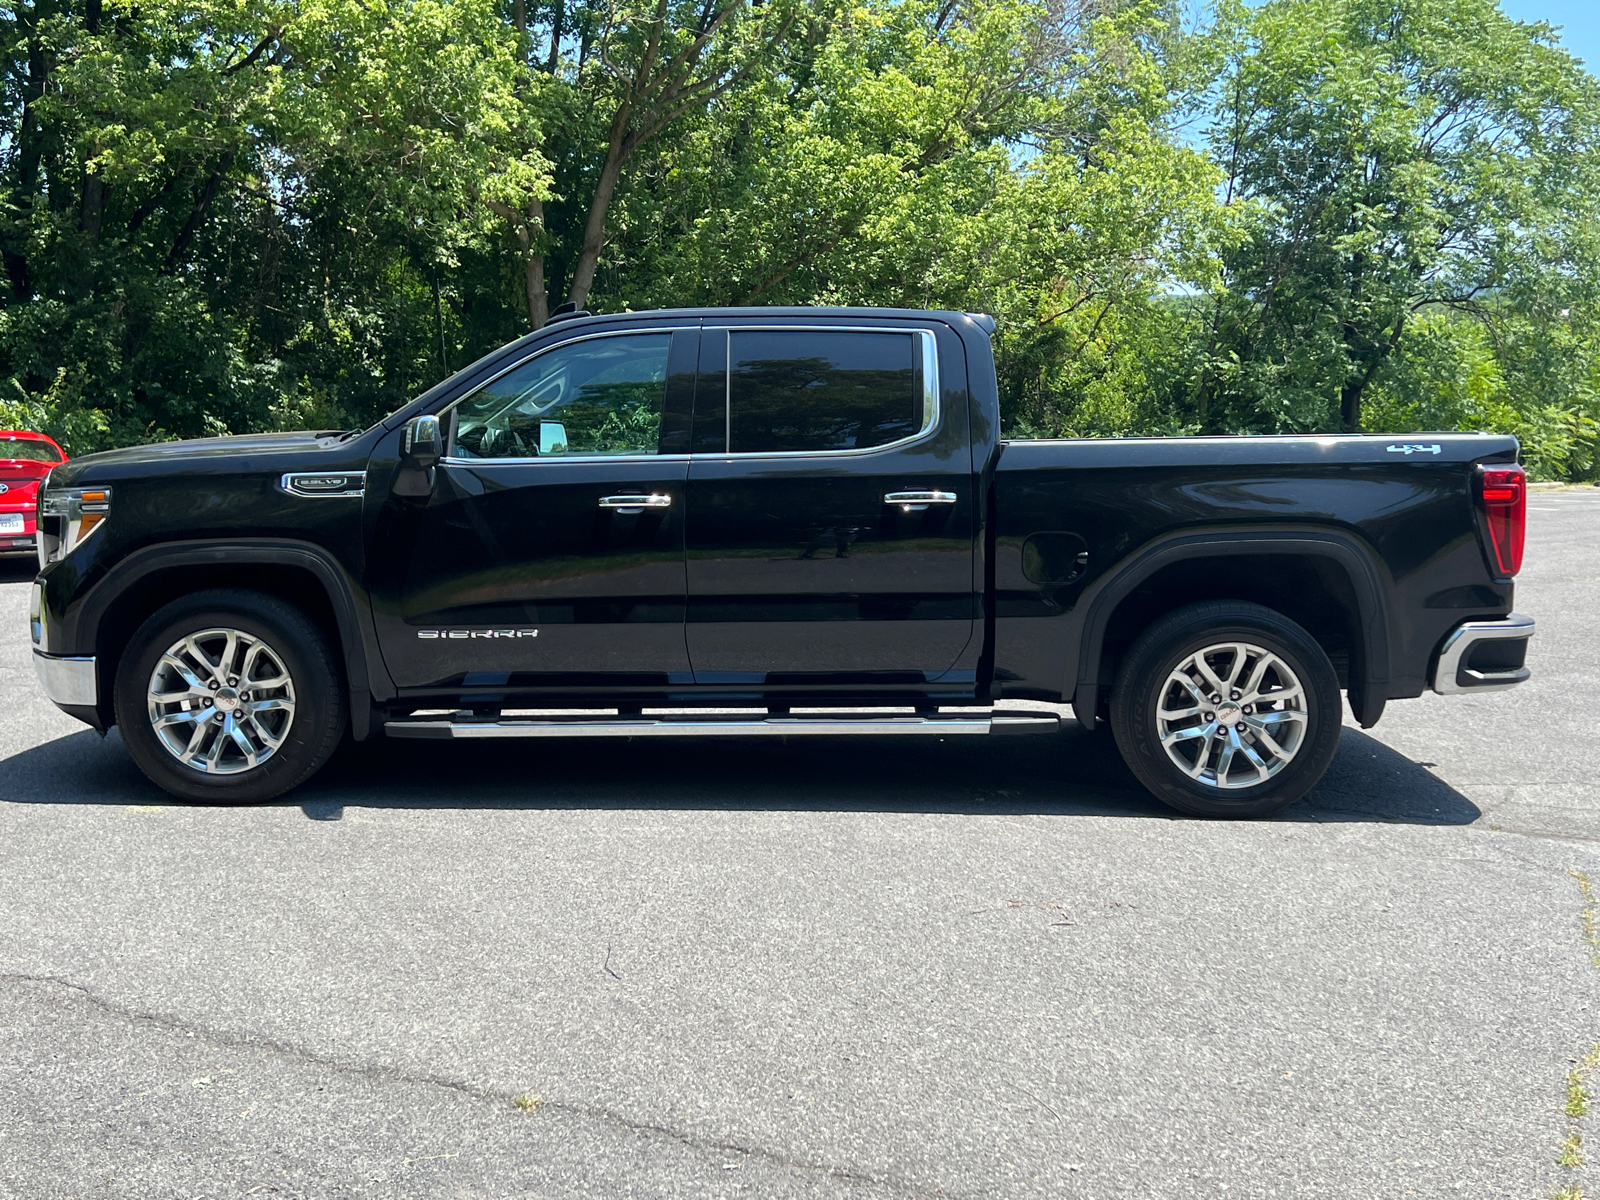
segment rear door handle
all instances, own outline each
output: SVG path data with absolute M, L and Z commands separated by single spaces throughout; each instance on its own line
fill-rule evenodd
M 915 512 L 926 511 L 930 505 L 939 504 L 943 505 L 956 503 L 958 498 L 954 493 L 937 490 L 918 489 L 885 493 L 884 500 L 885 504 L 898 506 L 905 512 Z
M 648 509 L 665 509 L 671 506 L 672 498 L 669 494 L 643 494 L 602 496 L 598 502 L 599 508 L 616 511 L 625 514 L 636 514 Z

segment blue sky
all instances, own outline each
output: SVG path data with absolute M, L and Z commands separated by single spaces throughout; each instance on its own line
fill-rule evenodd
M 1563 47 L 1583 61 L 1591 73 L 1600 75 L 1600 0 L 1500 0 L 1500 8 L 1511 18 L 1524 22 L 1546 21 L 1559 28 L 1557 34 Z M 1206 0 L 1187 0 L 1186 10 L 1196 22 L 1209 7 Z M 1261 0 L 1246 0 L 1255 4 Z
M 1501 0 L 1501 10 L 1514 19 L 1522 21 L 1546 21 L 1562 27 L 1558 32 L 1562 44 L 1569 52 L 1582 59 L 1592 73 L 1600 74 L 1600 0 Z

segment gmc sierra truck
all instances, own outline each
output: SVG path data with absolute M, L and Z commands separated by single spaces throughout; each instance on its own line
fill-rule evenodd
M 1515 438 L 1474 434 L 1004 441 L 987 316 L 933 311 L 770 307 L 569 315 L 473 364 L 366 431 L 255 435 L 150 445 L 82 457 L 54 469 L 40 493 L 31 634 L 39 680 L 56 705 L 102 733 L 113 725 L 150 779 L 179 797 L 246 802 L 273 797 L 309 779 L 344 739 L 1017 734 L 1057 729 L 1055 713 L 996 708 L 1010 697 L 1068 703 L 1086 728 L 1107 722 L 1132 771 L 1158 797 L 1188 814 L 1255 817 L 1300 798 L 1327 769 L 1342 727 L 1341 689 L 1357 722 L 1371 728 L 1390 699 L 1499 690 L 1521 683 L 1532 621 L 1511 611 L 1525 528 L 1525 482 Z

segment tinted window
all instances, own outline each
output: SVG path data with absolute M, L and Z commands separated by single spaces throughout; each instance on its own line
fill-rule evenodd
M 54 463 L 61 461 L 51 445 L 45 442 L 32 439 L 0 438 L 0 460 L 21 460 Z
M 658 450 L 665 395 L 670 334 L 662 333 L 602 337 L 561 346 L 540 355 L 489 384 L 456 406 L 452 453 L 463 458 L 505 458 L 653 454 Z
M 816 331 L 735 331 L 731 333 L 729 453 L 851 450 L 879 446 L 914 435 L 921 429 L 923 406 L 913 334 Z

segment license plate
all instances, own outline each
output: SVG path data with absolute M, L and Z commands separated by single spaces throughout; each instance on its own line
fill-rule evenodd
M 24 530 L 24 516 L 20 514 L 0 514 L 0 535 L 7 534 L 22 534 Z

